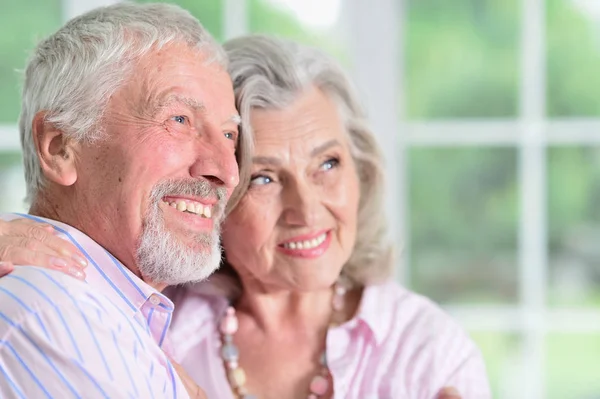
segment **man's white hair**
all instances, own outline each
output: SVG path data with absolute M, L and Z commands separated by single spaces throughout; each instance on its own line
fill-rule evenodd
M 215 62 L 227 68 L 226 56 L 222 49 L 196 19 L 188 12 L 176 6 L 167 4 L 150 4 L 120 3 L 115 5 L 95 9 L 71 20 L 55 33 L 38 44 L 26 67 L 19 127 L 23 152 L 28 201 L 32 203 L 45 183 L 32 136 L 32 126 L 35 115 L 41 111 L 47 112 L 45 120 L 61 130 L 66 137 L 78 141 L 92 142 L 102 137 L 103 131 L 101 121 L 109 98 L 129 76 L 137 62 L 145 55 L 170 43 L 182 43 L 202 52 L 209 62 Z

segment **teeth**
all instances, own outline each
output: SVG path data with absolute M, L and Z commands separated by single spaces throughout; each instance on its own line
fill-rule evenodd
M 204 205 L 198 202 L 194 202 L 190 201 L 182 200 L 167 202 L 163 200 L 163 203 L 182 212 L 192 213 L 205 218 L 211 218 L 212 214 L 212 207 L 209 205 Z
M 289 249 L 311 249 L 316 247 L 322 244 L 325 240 L 327 236 L 327 233 L 324 233 L 319 236 L 311 240 L 307 240 L 296 242 L 290 242 L 283 244 L 284 248 Z

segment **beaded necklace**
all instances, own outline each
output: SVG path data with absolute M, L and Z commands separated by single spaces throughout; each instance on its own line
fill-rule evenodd
M 239 324 L 234 306 L 229 306 L 220 322 L 219 328 L 221 335 L 222 344 L 221 349 L 221 357 L 226 367 L 228 380 L 231 387 L 239 399 L 258 399 L 255 395 L 249 394 L 245 388 L 246 380 L 246 376 L 245 372 L 239 365 L 239 350 L 233 341 L 233 336 L 237 332 Z M 320 367 L 319 371 L 312 379 L 309 385 L 309 392 L 306 399 L 317 399 L 321 398 L 329 391 L 330 385 L 330 373 L 327 364 L 326 350 L 323 350 L 320 359 Z M 332 314 L 331 325 L 335 325 L 341 321 L 339 316 L 344 307 L 344 297 L 348 290 L 349 286 L 344 280 L 340 279 L 334 284 L 334 292 L 331 305 L 333 310 Z

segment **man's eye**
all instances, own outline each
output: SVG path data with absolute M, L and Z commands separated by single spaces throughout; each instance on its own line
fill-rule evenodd
M 224 135 L 227 139 L 232 140 L 236 139 L 235 138 L 235 136 L 233 132 L 225 132 Z
M 178 115 L 180 116 L 173 116 L 171 119 L 176 122 L 181 124 L 185 124 L 185 123 L 187 119 L 185 116 Z

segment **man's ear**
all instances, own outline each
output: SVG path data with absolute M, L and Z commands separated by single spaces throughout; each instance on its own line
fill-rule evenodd
M 44 176 L 49 180 L 63 186 L 69 186 L 74 184 L 77 179 L 77 172 L 75 162 L 75 142 L 64 135 L 62 131 L 46 120 L 46 112 L 38 112 L 33 119 L 32 130 L 33 140 Z

